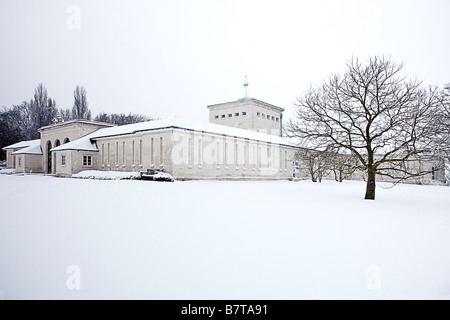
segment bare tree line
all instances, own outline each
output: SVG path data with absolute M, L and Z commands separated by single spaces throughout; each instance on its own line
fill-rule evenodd
M 72 108 L 66 109 L 59 109 L 55 100 L 50 97 L 44 85 L 41 82 L 36 88 L 34 94 L 33 99 L 21 103 L 10 108 L 4 107 L 0 109 L 0 160 L 5 159 L 6 155 L 2 148 L 20 141 L 39 139 L 38 129 L 51 124 L 58 117 L 65 121 L 80 119 L 92 120 L 92 116 L 87 99 L 87 94 L 85 88 L 78 85 L 74 91 L 74 103 Z M 94 120 L 112 123 L 119 125 L 134 123 L 153 120 L 153 118 L 137 114 L 107 114 L 102 112 L 94 118 Z
M 328 149 L 323 151 L 305 148 L 302 148 L 296 153 L 295 157 L 299 167 L 299 170 L 307 173 L 313 182 L 322 182 L 323 177 L 332 176 L 336 182 L 343 182 L 344 180 L 351 179 L 355 171 L 359 169 L 358 159 L 353 154 L 340 152 L 339 150 Z

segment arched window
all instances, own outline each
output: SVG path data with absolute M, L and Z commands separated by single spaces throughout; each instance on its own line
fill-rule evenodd
M 47 168 L 46 173 L 48 173 L 48 174 L 52 173 L 52 155 L 50 149 L 51 151 L 52 147 L 51 141 L 47 141 L 46 145 L 47 159 Z
M 58 138 L 55 142 L 54 146 L 57 147 L 61 145 L 60 141 Z
M 64 140 L 63 144 L 69 143 L 70 141 L 70 139 L 66 137 Z

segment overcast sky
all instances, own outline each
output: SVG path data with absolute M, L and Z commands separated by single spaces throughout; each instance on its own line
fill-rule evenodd
M 441 86 L 450 82 L 450 0 L 394 1 L 356 1 L 216 0 L 85 0 L 0 0 L 0 105 L 9 107 L 31 98 L 38 83 L 43 82 L 60 108 L 71 108 L 73 104 L 73 91 L 77 85 L 85 86 L 90 107 L 94 115 L 102 111 L 110 113 L 139 113 L 161 118 L 177 115 L 205 121 L 209 118 L 206 105 L 237 100 L 244 96 L 243 80 L 247 74 L 249 83 L 248 96 L 285 108 L 288 116 L 296 97 L 313 85 L 317 85 L 330 74 L 344 71 L 346 61 L 353 56 L 365 59 L 371 55 L 387 55 L 396 61 L 405 63 L 405 73 L 429 84 Z

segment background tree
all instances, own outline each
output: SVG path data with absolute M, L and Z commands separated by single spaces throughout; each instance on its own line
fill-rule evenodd
M 38 129 L 44 126 L 50 125 L 53 119 L 57 116 L 58 110 L 55 101 L 48 97 L 47 90 L 41 82 L 35 90 L 34 99 L 30 101 L 30 109 L 32 125 L 31 134 L 30 139 L 38 139 L 39 137 Z
M 354 173 L 358 170 L 359 162 L 357 157 L 353 154 L 345 153 L 336 151 L 332 151 L 328 153 L 330 166 L 330 170 L 334 175 L 334 179 L 338 182 L 342 182 L 347 179 L 350 179 Z
M 86 95 L 86 90 L 81 86 L 77 86 L 74 92 L 74 105 L 72 109 L 72 119 L 82 119 L 91 120 L 91 111 L 89 110 L 88 103 Z
M 64 121 L 66 121 L 73 120 L 72 115 L 72 109 L 62 109 L 62 107 L 59 111 L 59 113 Z
M 129 113 L 128 115 L 124 114 L 109 114 L 102 112 L 101 113 L 97 115 L 94 119 L 96 121 L 111 123 L 113 123 L 119 125 L 123 125 L 136 123 L 155 120 L 153 118 L 143 115 L 137 114 L 133 114 Z
M 1 149 L 4 147 L 10 145 L 23 140 L 23 133 L 21 130 L 17 130 L 19 127 L 20 129 L 18 120 L 19 116 L 18 111 L 13 109 L 9 110 L 3 107 L 0 113 L 0 160 L 6 159 L 6 152 Z
M 434 137 L 434 153 L 440 155 L 445 163 L 446 178 L 447 182 L 450 181 L 450 83 L 446 84 L 443 90 L 442 103 L 439 115 L 436 120 L 437 131 Z
M 296 152 L 296 158 L 299 162 L 300 167 L 299 169 L 303 171 L 307 171 L 312 181 L 321 183 L 324 176 L 325 176 L 330 172 L 331 168 L 331 159 L 327 151 L 321 151 L 303 148 Z
M 436 88 L 422 89 L 419 81 L 407 81 L 401 73 L 404 64 L 397 64 L 386 58 L 372 57 L 364 65 L 356 58 L 347 63 L 347 72 L 343 75 L 333 75 L 316 89 L 312 88 L 302 96 L 297 99 L 295 117 L 287 123 L 287 134 L 300 138 L 302 145 L 318 149 L 329 147 L 347 149 L 355 155 L 367 176 L 365 199 L 375 199 L 376 175 L 385 175 L 395 179 L 402 179 L 423 174 L 427 172 L 408 172 L 408 167 L 399 164 L 411 161 L 416 157 L 429 151 L 434 124 L 441 100 L 441 92 Z

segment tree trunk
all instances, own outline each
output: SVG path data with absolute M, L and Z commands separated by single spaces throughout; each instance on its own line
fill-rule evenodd
M 367 173 L 368 173 L 367 179 L 366 190 L 365 199 L 371 200 L 375 200 L 375 190 L 376 184 L 375 186 L 376 176 L 375 170 L 373 167 L 369 166 Z

